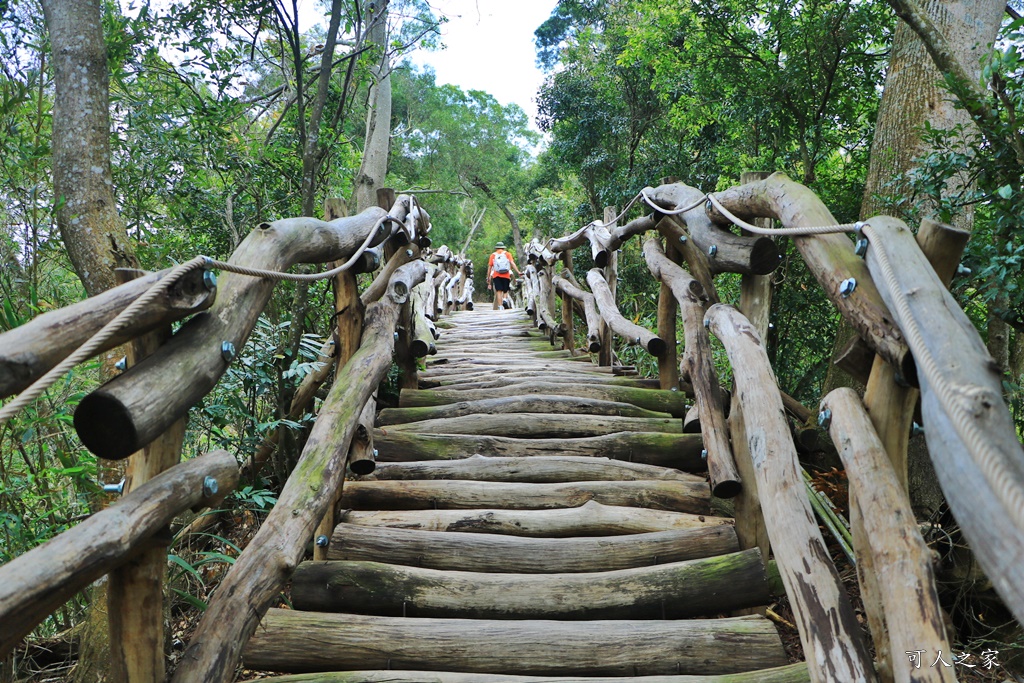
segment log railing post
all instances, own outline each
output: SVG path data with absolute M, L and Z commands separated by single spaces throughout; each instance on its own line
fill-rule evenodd
M 563 349 L 569 351 L 570 356 L 575 356 L 575 337 L 573 317 L 573 306 L 572 299 L 563 293 L 561 296 L 561 317 L 565 332 L 563 339 Z M 571 250 L 566 250 L 562 255 L 565 270 L 571 273 L 573 268 L 573 259 Z M 556 288 L 552 286 L 553 291 Z
M 165 536 L 160 543 L 155 543 L 140 552 L 129 562 L 110 572 L 107 596 L 112 680 L 118 683 L 162 683 L 165 677 L 164 583 L 169 537 Z M 142 450 L 129 457 L 123 493 L 136 489 L 179 462 L 185 431 L 185 418 L 180 418 L 167 431 Z M 136 365 L 162 345 L 171 335 L 170 326 L 138 337 L 128 345 L 126 359 L 128 366 Z M 139 272 L 122 270 L 117 273 L 125 282 Z
M 355 274 L 350 271 L 345 271 L 336 276 L 333 282 L 335 298 L 335 355 L 336 367 L 341 368 L 358 349 L 363 323 L 365 309 L 361 301 Z M 329 507 L 314 533 L 313 560 L 326 560 L 327 547 L 315 541 L 325 536 L 330 539 L 335 525 L 336 502 Z M 326 198 L 324 207 L 325 221 L 332 221 L 347 214 L 347 206 L 342 198 Z
M 601 347 L 598 360 L 600 366 L 609 366 L 613 364 L 614 355 L 613 350 L 613 339 L 611 327 L 602 320 L 601 327 Z M 611 293 L 612 302 L 616 302 L 617 294 L 618 251 L 611 251 L 608 255 L 608 262 L 604 269 L 604 276 Z M 615 228 L 613 220 L 616 216 L 616 207 L 610 206 L 604 208 L 604 221 L 606 229 Z
M 394 188 L 378 188 L 376 191 L 377 205 L 386 211 L 390 211 L 395 202 L 396 194 Z M 384 262 L 390 261 L 393 254 L 397 251 L 398 247 L 394 240 L 388 239 L 383 246 Z
M 660 389 L 679 391 L 679 374 L 677 344 L 677 321 L 678 305 L 670 286 L 663 278 L 660 282 L 660 287 L 657 314 L 658 315 L 657 334 L 665 343 L 665 351 L 658 359 Z M 665 248 L 666 256 L 674 263 L 681 263 L 681 257 L 672 244 L 668 243 Z

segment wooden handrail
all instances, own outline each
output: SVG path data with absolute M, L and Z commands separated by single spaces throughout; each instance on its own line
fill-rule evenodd
M 274 281 L 226 272 L 221 278 L 216 302 L 209 312 L 193 318 L 165 345 L 143 362 L 105 384 L 82 400 L 75 413 L 75 427 L 84 444 L 101 458 L 118 459 L 126 457 L 152 441 L 213 388 L 228 366 L 235 352 L 241 350 L 272 293 Z M 231 257 L 231 263 L 282 272 L 295 263 L 318 263 L 348 258 L 376 229 L 382 239 L 386 234 L 383 209 L 373 207 L 356 216 L 327 222 L 311 218 L 296 218 L 263 223 L 244 240 Z
M 0 567 L 0 658 L 4 658 L 32 629 L 79 591 L 130 558 L 152 538 L 166 528 L 175 517 L 187 509 L 217 505 L 238 483 L 238 466 L 234 456 L 225 451 L 215 451 L 205 456 L 187 461 L 163 472 L 123 497 L 118 503 L 91 516 L 80 524 Z
M 72 305 L 42 314 L 22 325 L 0 335 L 0 399 L 20 392 L 81 346 L 119 313 L 169 273 L 168 269 L 155 273 L 150 273 Z M 114 348 L 142 334 L 162 327 L 210 307 L 215 299 L 217 281 L 201 270 L 195 270 L 188 273 L 99 349 L 98 353 Z
M 615 301 L 602 272 L 598 267 L 589 271 L 587 279 L 602 317 L 613 331 L 625 340 L 628 344 L 641 346 L 648 351 L 651 355 L 658 356 L 664 352 L 666 347 L 665 342 L 649 330 L 633 323 L 623 317 L 616 306 Z

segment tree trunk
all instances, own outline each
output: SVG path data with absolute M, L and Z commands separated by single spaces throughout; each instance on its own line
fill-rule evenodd
M 390 132 L 392 104 L 389 57 L 387 41 L 387 18 L 388 0 L 380 0 L 378 8 L 376 2 L 367 2 L 364 8 L 368 25 L 367 44 L 378 46 L 382 53 L 379 62 L 370 69 L 374 82 L 370 90 L 363 158 L 355 183 L 355 200 L 357 213 L 377 203 L 376 190 L 384 185 L 390 148 Z

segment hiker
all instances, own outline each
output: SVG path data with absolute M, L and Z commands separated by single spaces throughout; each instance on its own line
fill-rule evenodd
M 511 254 L 505 250 L 504 242 L 498 242 L 495 246 L 495 250 L 489 257 L 487 281 L 489 290 L 493 289 L 495 293 L 494 301 L 492 307 L 494 311 L 503 307 L 506 294 L 509 290 L 512 278 L 512 269 L 521 276 L 521 272 L 514 262 Z

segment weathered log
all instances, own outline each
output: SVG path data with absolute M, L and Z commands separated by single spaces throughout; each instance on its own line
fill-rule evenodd
M 326 672 L 280 676 L 263 679 L 266 683 L 809 683 L 810 679 L 806 665 L 801 662 L 785 666 L 742 673 L 718 675 L 683 675 L 604 677 L 522 676 L 487 673 L 483 674 L 430 671 L 366 671 Z
M 708 218 L 702 206 L 698 206 L 682 214 L 691 238 L 699 249 L 709 256 L 709 265 L 712 273 L 731 272 L 763 275 L 773 272 L 781 262 L 777 246 L 771 238 L 760 236 L 740 236 L 717 226 Z M 647 195 L 655 205 L 668 210 L 676 210 L 693 204 L 703 193 L 681 183 L 660 186 L 647 191 Z
M 562 275 L 555 276 L 552 281 L 554 288 L 564 297 L 568 297 L 582 302 L 585 312 L 584 316 L 588 327 L 587 337 L 588 341 L 588 352 L 597 353 L 601 349 L 600 328 L 602 321 L 593 294 L 586 292 L 567 279 L 572 273 L 568 271 L 564 271 Z
M 338 524 L 328 549 L 328 560 L 363 560 L 459 571 L 536 574 L 598 572 L 708 557 L 738 551 L 734 529 L 727 525 L 611 536 L 563 538 L 535 538 L 495 534 L 461 533 L 358 526 L 353 524 Z
M 615 227 L 609 230 L 610 238 L 608 245 L 612 250 L 618 250 L 625 241 L 634 236 L 655 229 L 657 220 L 653 214 L 639 217 L 628 222 L 621 226 Z
M 415 359 L 438 353 L 434 343 L 436 328 L 426 315 L 427 287 L 425 281 L 414 288 L 412 296 L 412 339 L 410 345 L 410 350 Z
M 550 483 L 578 481 L 665 480 L 694 481 L 692 477 L 676 469 L 590 456 L 539 456 L 528 458 L 497 457 L 475 454 L 465 458 L 454 460 L 418 461 L 403 463 L 383 463 L 373 474 L 372 481 L 418 480 L 429 479 Z
M 162 433 L 213 387 L 227 368 L 234 351 L 226 352 L 224 344 L 232 344 L 232 350 L 242 348 L 273 290 L 273 281 L 225 272 L 221 278 L 216 302 L 209 312 L 194 317 L 163 347 L 143 362 L 108 382 L 82 400 L 75 412 L 75 427 L 84 444 L 99 456 L 112 459 L 123 458 L 140 449 Z M 338 219 L 329 223 L 310 218 L 285 219 L 262 224 L 245 239 L 232 256 L 230 262 L 254 268 L 282 271 L 296 263 L 322 262 L 343 259 L 355 252 L 374 230 L 383 235 L 386 231 L 381 219 L 385 214 L 380 208 L 371 208 L 354 217 Z
M 778 635 L 770 621 L 756 616 L 682 621 L 593 621 L 589 622 L 423 619 L 309 613 L 278 609 L 270 610 L 244 653 L 247 668 L 300 671 L 363 668 L 412 668 L 511 673 L 625 675 L 677 673 L 729 673 L 784 665 L 787 661 Z
M 573 361 L 546 360 L 536 359 L 529 360 L 501 359 L 496 358 L 445 364 L 440 366 L 434 366 L 423 372 L 424 376 L 430 378 L 437 378 L 452 375 L 465 374 L 470 371 L 500 374 L 524 370 L 533 371 L 535 375 L 544 372 L 564 372 L 594 375 L 599 374 L 607 375 L 615 373 L 611 367 L 589 366 Z
M 793 237 L 793 241 L 810 270 L 843 317 L 875 351 L 899 370 L 908 382 L 916 384 L 916 370 L 905 341 L 868 270 L 866 263 L 854 253 L 849 238 L 840 234 Z M 786 227 L 810 227 L 836 224 L 836 220 L 821 201 L 811 190 L 780 173 L 775 173 L 765 180 L 734 187 L 713 196 L 730 211 L 740 217 L 767 217 L 777 219 Z M 840 292 L 841 282 L 852 277 L 857 283 L 854 295 L 844 297 Z
M 587 279 L 593 293 L 602 317 L 613 331 L 629 343 L 641 346 L 654 356 L 658 356 L 665 352 L 665 342 L 648 330 L 625 319 L 618 310 L 611 292 L 602 272 L 596 268 L 589 271 Z
M 429 407 L 407 408 L 391 408 L 382 410 L 378 419 L 378 425 L 390 425 L 428 420 L 459 417 L 472 414 L 545 413 L 604 415 L 643 418 L 659 418 L 672 417 L 666 413 L 643 409 L 632 404 L 598 399 L 538 394 L 523 396 L 511 396 L 463 401 L 458 403 Z
M 359 421 L 350 448 L 350 452 L 348 460 L 348 466 L 352 473 L 361 476 L 373 474 L 377 468 L 372 434 L 374 416 L 376 409 L 376 400 L 371 397 L 367 402 L 360 414 Z
M 661 219 L 657 225 L 658 232 L 665 238 L 666 242 L 673 245 L 679 252 L 690 271 L 703 288 L 709 304 L 718 303 L 720 299 L 715 287 L 708 254 L 700 249 L 690 237 L 682 217 L 675 215 L 668 215 Z M 695 220 L 700 220 L 699 216 L 695 216 Z
M 0 335 L 0 399 L 20 392 L 80 347 L 118 314 L 169 273 L 170 269 L 159 272 L 147 274 L 113 288 L 99 295 L 65 307 L 39 315 L 28 322 Z M 215 280 L 207 284 L 207 272 L 193 269 L 143 310 L 139 311 L 132 321 L 100 348 L 97 353 L 109 350 L 147 332 L 157 329 L 212 306 L 216 292 Z
M 460 391 L 511 386 L 536 381 L 536 373 L 525 371 L 513 371 L 508 373 L 494 374 L 485 372 L 451 376 L 437 380 L 421 379 L 420 388 L 442 388 L 448 391 Z M 657 380 L 644 379 L 628 376 L 612 376 L 595 374 L 565 373 L 544 373 L 544 379 L 548 382 L 573 383 L 580 385 L 592 385 L 626 387 L 638 389 L 659 389 Z M 681 393 L 689 395 L 688 386 L 681 383 Z
M 295 609 L 395 616 L 488 619 L 681 619 L 716 614 L 769 603 L 768 585 L 758 549 L 738 553 L 653 566 L 593 573 L 511 574 L 441 570 L 359 561 L 304 562 L 293 575 L 291 596 Z
M 541 510 L 516 510 L 494 509 L 466 510 L 366 511 L 346 511 L 340 521 L 363 526 L 390 527 L 436 531 L 476 532 L 541 537 L 602 536 L 705 527 L 732 524 L 728 518 L 669 511 L 610 506 L 591 500 L 578 507 Z
M 704 308 L 699 283 L 683 269 L 667 258 L 657 238 L 653 237 L 644 242 L 644 255 L 652 275 L 669 287 L 680 307 L 685 337 L 685 351 L 682 374 L 689 379 L 694 389 L 699 417 L 699 425 L 707 455 L 708 469 L 712 491 L 718 498 L 730 498 L 739 494 L 742 486 L 730 443 L 725 413 L 725 403 L 715 370 L 709 335 L 703 324 Z
M 915 516 L 884 448 L 857 394 L 850 388 L 842 388 L 829 393 L 822 402 L 822 408 L 832 411 L 830 432 L 842 458 L 849 480 L 851 499 L 855 500 L 860 519 L 860 529 L 855 529 L 854 544 L 857 554 L 857 568 L 863 586 L 867 571 L 877 600 L 864 600 L 878 654 L 886 653 L 885 665 L 895 681 L 913 681 L 918 672 L 906 655 L 907 643 L 922 642 L 934 643 L 930 648 L 951 652 L 946 636 L 931 560 L 931 553 L 918 529 Z M 927 681 L 956 681 L 955 675 L 944 667 L 939 667 Z
M 217 504 L 237 485 L 238 467 L 234 456 L 224 451 L 214 451 L 208 455 L 190 460 L 163 472 L 125 496 L 116 504 L 90 517 L 73 528 L 12 560 L 0 568 L 0 657 L 6 657 L 23 637 L 80 590 L 132 557 L 137 550 L 145 546 L 150 538 L 164 530 L 176 516 L 191 508 Z M 209 476 L 217 481 L 216 487 L 204 483 Z
M 540 394 L 580 397 L 631 404 L 652 411 L 667 413 L 675 417 L 683 417 L 686 411 L 686 396 L 681 392 L 644 389 L 598 384 L 568 384 L 540 381 L 531 383 L 523 382 L 513 384 L 516 388 L 509 392 L 520 396 Z M 399 406 L 406 408 L 446 405 L 463 401 L 472 401 L 494 396 L 494 391 L 488 389 L 470 390 L 412 390 L 406 389 L 401 392 Z
M 719 304 L 710 308 L 706 317 L 712 331 L 723 343 L 734 371 L 735 391 L 742 405 L 746 433 L 735 437 L 745 439 L 753 463 L 759 491 L 772 493 L 761 497 L 761 505 L 782 578 L 790 598 L 804 651 L 817 654 L 808 663 L 813 680 L 876 681 L 870 657 L 858 622 L 828 552 L 808 501 L 797 457 L 779 393 L 767 355 L 756 332 L 735 308 Z
M 414 244 L 408 244 L 405 248 L 397 250 L 387 261 L 384 266 L 374 278 L 372 283 L 360 294 L 361 302 L 366 306 L 379 300 L 386 292 L 392 276 L 397 269 L 419 257 L 421 248 Z
M 364 406 L 391 365 L 394 330 L 401 306 L 385 298 L 367 309 L 366 325 L 360 348 L 339 373 L 340 381 L 335 382 L 322 406 L 299 461 L 282 490 L 277 503 L 254 538 L 236 561 L 214 596 L 175 673 L 175 683 L 201 683 L 227 680 L 232 677 L 244 643 L 256 628 L 262 615 L 302 558 L 307 540 L 335 497 L 343 478 L 350 444 Z
M 426 434 L 466 434 L 540 439 L 545 438 L 579 438 L 625 431 L 644 432 L 681 433 L 681 420 L 674 418 L 641 418 L 610 416 L 571 415 L 536 413 L 512 413 L 499 415 L 472 415 L 443 419 L 436 419 L 388 426 L 385 432 L 392 433 L 398 431 Z
M 409 481 L 354 481 L 346 484 L 341 501 L 343 507 L 354 510 L 390 509 L 395 510 L 437 510 L 493 508 L 544 509 L 575 508 L 590 500 L 604 504 L 703 514 L 710 513 L 708 490 L 703 478 L 690 474 L 690 480 L 651 480 L 538 483 L 419 480 Z
M 566 455 L 608 458 L 676 468 L 693 472 L 705 470 L 701 457 L 702 439 L 698 434 L 676 434 L 649 432 L 619 432 L 600 436 L 564 439 L 531 439 L 476 435 L 454 434 L 420 434 L 396 431 L 374 430 L 374 440 L 380 462 L 403 462 L 413 460 L 445 460 L 461 458 L 477 453 L 490 456 L 520 457 Z
M 868 266 L 879 282 L 892 282 L 894 289 L 902 294 L 899 305 L 889 287 L 882 288 L 882 296 L 895 312 L 901 329 L 908 330 L 908 340 L 918 361 L 926 440 L 942 489 L 982 568 L 1018 621 L 1024 621 L 1024 456 L 1010 413 L 1002 397 L 1001 373 L 974 327 L 928 263 L 906 226 L 896 219 L 876 217 L 869 220 Z M 881 246 L 890 269 L 881 262 Z

